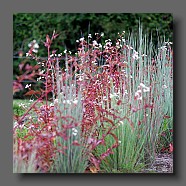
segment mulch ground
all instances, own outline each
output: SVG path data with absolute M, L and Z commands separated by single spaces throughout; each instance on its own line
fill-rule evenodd
M 143 173 L 173 173 L 173 154 L 165 153 L 160 153 L 162 154 L 157 154 L 157 155 L 153 164 L 147 169 L 143 170 Z

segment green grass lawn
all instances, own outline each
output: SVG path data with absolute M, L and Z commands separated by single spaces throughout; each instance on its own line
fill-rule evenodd
M 31 101 L 28 99 L 13 99 L 13 113 L 16 115 L 22 116 L 29 108 L 36 100 Z M 39 102 L 35 105 L 40 106 L 44 105 L 42 104 L 44 103 Z M 51 103 L 50 100 L 49 103 Z M 45 101 L 44 102 L 45 104 Z

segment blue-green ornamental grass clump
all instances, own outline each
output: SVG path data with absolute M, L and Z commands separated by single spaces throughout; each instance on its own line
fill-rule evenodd
M 14 172 L 23 172 L 25 169 L 25 164 L 29 165 L 35 163 L 36 166 L 31 167 L 32 172 L 63 173 L 82 173 L 86 172 L 103 173 L 137 173 L 152 164 L 157 153 L 162 151 L 163 147 L 167 148 L 170 154 L 173 150 L 173 143 L 172 139 L 173 125 L 173 61 L 172 42 L 159 41 L 158 46 L 154 46 L 147 35 L 143 33 L 140 26 L 138 36 L 132 34 L 127 38 L 125 38 L 125 32 L 119 33 L 114 45 L 109 38 L 103 43 L 99 43 L 98 39 L 104 36 L 104 33 L 96 33 L 97 40 L 93 40 L 90 33 L 87 40 L 83 37 L 76 41 L 79 45 L 77 53 L 73 54 L 69 51 L 65 50 L 57 54 L 55 49 L 51 51 L 52 44 L 58 35 L 54 32 L 51 38 L 47 35 L 44 44 L 48 52 L 48 60 L 43 62 L 39 61 L 34 71 L 37 75 L 37 81 L 43 79 L 44 89 L 37 91 L 29 88 L 27 96 L 35 96 L 35 100 L 25 112 L 15 118 L 18 124 L 14 127 L 14 140 L 16 147 L 14 150 L 14 159 L 15 160 Z M 38 58 L 30 48 L 27 56 L 34 60 L 38 60 Z M 20 134 L 20 126 L 24 127 L 25 133 Z M 30 157 L 31 150 L 34 150 L 34 156 Z M 32 73 L 29 78 L 33 78 Z

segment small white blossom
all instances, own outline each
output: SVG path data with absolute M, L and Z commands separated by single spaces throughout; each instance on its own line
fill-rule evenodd
M 123 125 L 123 121 L 119 121 L 119 125 Z
M 14 127 L 18 126 L 18 122 L 14 122 Z
M 106 96 L 103 96 L 103 100 L 106 101 L 108 100 Z
M 171 42 L 163 42 L 168 45 L 174 44 Z
M 38 43 L 35 43 L 33 46 L 33 48 L 38 49 L 39 47 Z
M 37 78 L 37 81 L 41 80 L 42 77 L 38 77 L 40 78 Z
M 90 62 L 95 65 L 99 64 L 95 61 Z
M 140 97 L 138 97 L 137 100 L 142 100 L 142 96 Z
M 108 43 L 107 41 L 105 45 L 107 46 L 111 46 L 112 44 L 111 40 L 110 42 L 109 40 Z
M 137 92 L 135 92 L 135 96 L 137 100 L 142 100 L 142 97 L 141 90 L 137 90 Z
M 167 47 L 165 46 L 163 46 L 157 49 L 161 50 L 167 50 Z
M 165 85 L 162 86 L 163 89 L 167 89 L 169 87 Z
M 54 104 L 52 103 L 50 103 L 50 107 L 54 106 Z
M 72 127 L 72 131 L 77 133 L 79 131 L 77 129 L 73 128 Z
M 104 35 L 103 31 L 101 34 L 101 37 L 105 36 Z
M 78 102 L 77 98 L 76 100 L 73 101 L 74 104 L 77 104 Z
M 31 87 L 31 84 L 28 85 L 28 84 L 24 87 L 27 88 Z
M 138 52 L 134 51 L 133 56 L 132 54 L 133 59 L 137 59 L 136 60 L 139 58 L 138 53 Z
M 129 93 L 127 91 L 127 90 L 125 90 L 124 95 Z
M 73 132 L 72 134 L 75 136 L 78 134 Z
M 22 103 L 21 103 L 20 102 L 19 107 L 26 108 L 28 107 L 24 104 Z
M 84 37 L 83 37 L 79 39 L 82 43 L 84 41 Z
M 131 50 L 134 48 L 128 45 L 126 45 L 127 48 Z
M 135 92 L 135 96 L 139 96 L 141 92 L 141 90 L 138 90 Z
M 26 52 L 26 57 L 31 56 L 31 54 L 27 53 Z
M 40 75 L 44 73 L 45 71 L 46 70 L 41 70 L 39 73 Z
M 140 85 L 142 88 L 146 88 L 146 86 L 142 83 L 140 83 Z
M 150 88 L 146 86 L 142 83 L 140 83 L 140 85 L 143 89 L 143 92 L 150 92 Z
M 71 101 L 69 100 L 64 100 L 63 103 L 65 104 L 66 103 L 70 105 L 71 103 Z
M 96 40 L 93 41 L 93 46 L 97 46 L 98 44 Z
M 102 46 L 103 45 L 99 44 L 99 48 L 102 48 Z
M 83 81 L 84 80 L 83 76 L 80 76 L 78 80 L 81 81 Z
M 38 121 L 42 122 L 43 120 L 44 119 L 40 117 L 39 116 Z
M 77 129 L 73 128 L 72 129 L 72 133 L 75 137 L 77 135 L 78 131 Z
M 115 92 L 114 94 L 110 94 L 110 98 L 113 98 L 118 96 Z
M 54 102 L 54 104 L 57 104 L 58 103 L 58 99 L 55 99 Z
M 143 92 L 150 92 L 150 88 L 148 87 L 147 87 L 143 89 Z
M 37 40 L 34 40 L 28 44 L 28 45 L 29 48 L 33 47 L 33 50 L 31 50 L 35 53 L 39 52 L 38 51 L 39 46 L 37 42 L 35 41 Z

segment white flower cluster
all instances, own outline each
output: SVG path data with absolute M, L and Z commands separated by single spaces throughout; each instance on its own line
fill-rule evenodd
M 66 104 L 64 103 L 71 104 L 72 103 L 76 105 L 78 102 L 78 100 L 76 99 L 72 100 L 64 100 L 63 103 Z
M 31 84 L 26 84 L 25 88 L 30 88 L 31 86 Z
M 105 40 L 105 45 L 107 46 L 111 46 L 112 44 L 111 39 L 107 39 L 109 40 Z
M 104 35 L 103 31 L 101 34 L 101 37 L 105 36 Z
M 21 104 L 20 102 L 19 107 L 21 107 L 25 109 L 28 107 L 24 104 L 22 102 Z
M 118 126 L 125 124 L 123 122 L 123 121 L 119 121 Z
M 96 49 L 102 48 L 102 44 L 101 43 L 97 43 L 97 41 L 95 40 L 93 40 L 92 44 L 94 48 L 98 48 Z
M 92 39 L 90 38 L 92 38 L 91 34 L 88 34 L 88 38 Z
M 162 87 L 163 89 L 167 89 L 169 87 L 167 85 L 163 85 Z
M 78 130 L 74 128 L 72 128 L 72 133 L 75 137 L 78 133 Z
M 136 59 L 140 59 L 139 58 L 138 52 L 134 50 L 132 57 L 132 58 L 138 60 Z
M 99 46 L 98 45 L 98 44 L 96 40 L 94 40 L 93 43 L 93 47 Z
M 84 40 L 84 37 L 83 37 L 78 40 L 81 42 L 85 41 Z
M 76 99 L 72 99 L 74 100 L 63 100 L 63 104 L 69 104 L 69 105 L 73 104 L 77 105 L 78 104 L 78 100 Z M 59 103 L 59 100 L 57 99 L 54 100 L 54 105 Z
M 172 45 L 174 43 L 170 42 L 164 42 L 164 45 L 161 47 L 157 49 L 161 50 L 166 51 L 168 46 Z
M 40 70 L 39 68 L 39 75 L 43 75 L 44 74 L 45 70 Z
M 142 83 L 140 83 L 140 86 L 138 88 L 142 87 L 143 88 L 143 92 L 150 92 L 150 88 L 146 86 Z
M 110 97 L 111 99 L 119 96 L 118 93 L 113 92 L 115 93 L 111 94 L 110 93 Z
M 165 46 L 163 46 L 157 49 L 162 50 L 164 51 L 167 50 L 167 47 Z
M 139 87 L 138 85 L 138 89 L 135 93 L 135 98 L 138 100 L 142 100 L 142 92 L 150 92 L 150 88 L 146 86 L 142 83 L 141 82 Z
M 41 76 L 39 77 L 35 80 L 40 81 L 41 79 L 45 79 L 44 75 L 43 77 Z
M 121 39 L 118 39 L 117 43 L 116 41 L 116 48 L 119 48 L 117 49 L 122 48 Z
M 35 53 L 39 52 L 38 51 L 39 45 L 36 41 L 37 40 L 35 40 L 31 41 L 28 45 L 29 49 L 30 48 L 32 47 L 33 49 L 31 50 Z M 28 56 L 28 53 L 27 54 Z
M 50 58 L 55 57 L 61 57 L 62 55 L 62 53 L 58 53 L 60 54 L 52 54 L 51 53 Z

